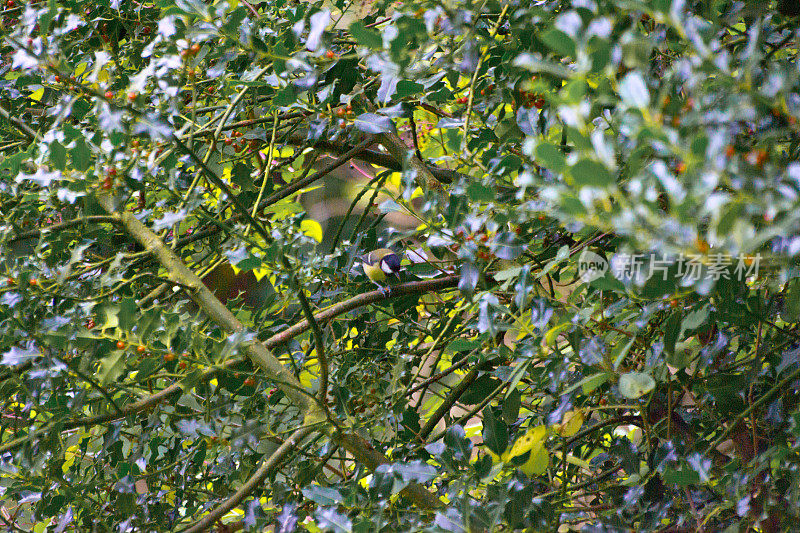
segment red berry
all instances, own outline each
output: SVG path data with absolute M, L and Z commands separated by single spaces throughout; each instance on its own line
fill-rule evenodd
M 337 56 L 336 55 L 332 50 L 328 50 L 325 55 L 329 59 L 333 59 Z
M 193 43 L 190 48 L 191 52 L 194 56 L 196 54 L 200 51 L 201 47 L 200 44 L 196 43 Z
M 731 158 L 735 155 L 735 147 L 732 145 L 728 145 L 726 148 L 726 157 Z
M 55 82 L 57 83 L 61 83 L 62 80 L 60 76 L 58 75 L 56 75 L 55 78 Z
M 545 104 L 545 99 L 541 97 L 537 97 L 533 102 L 533 104 L 537 109 L 541 109 Z
M 244 385 L 249 386 L 254 386 L 255 384 L 256 383 L 254 378 L 252 377 L 247 377 L 244 381 Z
M 189 364 L 185 361 L 180 361 L 178 365 L 180 369 L 186 369 L 188 365 Z
M 114 97 L 114 92 L 110 91 L 106 91 L 104 95 L 106 99 L 113 99 Z
M 174 353 L 169 352 L 169 353 L 164 354 L 163 357 L 164 361 L 169 362 L 175 360 L 176 357 Z
M 116 347 L 121 350 L 122 348 L 123 350 L 126 346 L 125 342 L 124 342 L 120 340 L 116 343 Z
M 145 36 L 146 35 L 150 34 L 151 30 L 151 27 L 149 26 L 145 26 L 142 28 L 142 32 Z
M 678 174 L 681 174 L 685 172 L 686 168 L 686 163 L 683 161 L 681 161 L 676 165 L 676 169 L 675 169 Z
M 129 101 L 134 101 L 137 97 L 137 93 L 132 91 L 128 93 L 127 97 Z

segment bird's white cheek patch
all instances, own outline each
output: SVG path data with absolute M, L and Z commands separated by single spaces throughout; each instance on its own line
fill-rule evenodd
M 390 275 L 394 274 L 394 272 L 389 265 L 388 266 L 385 262 L 381 262 L 380 267 L 383 272 L 388 275 Z

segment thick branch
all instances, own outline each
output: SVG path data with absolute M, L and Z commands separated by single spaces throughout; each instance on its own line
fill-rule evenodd
M 117 217 L 131 236 L 135 239 L 148 251 L 152 253 L 167 271 L 170 280 L 190 288 L 189 296 L 213 321 L 229 331 L 238 331 L 245 328 L 237 318 L 220 302 L 195 273 L 191 271 L 159 237 L 129 212 L 118 212 L 112 195 L 101 195 L 98 199 L 100 204 L 113 216 Z M 277 358 L 260 342 L 246 344 L 245 351 L 254 364 L 262 368 L 277 385 L 304 413 L 309 414 L 316 409 L 316 406 L 303 391 L 302 387 L 291 372 L 285 368 Z
M 455 287 L 458 282 L 458 276 L 450 276 L 444 278 L 415 282 L 406 283 L 392 287 L 391 295 L 387 296 L 379 290 L 372 291 L 358 295 L 350 299 L 330 307 L 313 315 L 320 327 L 338 316 L 363 306 L 371 304 L 386 299 L 408 294 L 430 292 Z M 63 428 L 68 429 L 84 426 L 90 426 L 115 420 L 147 410 L 183 390 L 179 383 L 175 383 L 158 392 L 123 407 L 120 413 L 111 413 L 67 421 Z M 272 349 L 308 331 L 310 327 L 308 321 L 304 320 L 264 340 L 263 345 L 268 349 Z M 202 381 L 209 380 L 221 370 L 239 363 L 239 359 L 231 358 L 221 366 L 206 369 L 197 380 Z

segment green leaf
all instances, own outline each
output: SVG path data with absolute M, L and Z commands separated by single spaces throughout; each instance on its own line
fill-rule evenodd
M 477 378 L 474 382 L 469 385 L 461 397 L 460 402 L 466 405 L 474 405 L 479 403 L 483 400 L 501 384 L 500 380 L 492 377 L 488 374 L 483 374 Z
M 564 390 L 561 394 L 568 394 L 580 387 L 582 390 L 583 394 L 589 394 L 597 388 L 609 380 L 614 374 L 611 372 L 600 372 L 583 378 L 583 379 Z
M 482 435 L 484 444 L 493 452 L 497 455 L 501 455 L 508 446 L 508 433 L 506 425 L 500 418 L 495 416 L 491 407 L 488 407 L 483 410 L 483 428 Z
M 687 314 L 683 320 L 681 326 L 682 331 L 694 331 L 706 324 L 710 314 L 710 306 L 707 304 L 702 307 L 694 310 Z
M 667 354 L 673 354 L 681 331 L 681 313 L 673 313 L 666 321 L 664 336 L 664 349 Z
M 616 371 L 635 342 L 637 337 L 631 336 L 627 343 L 617 343 L 614 347 L 611 352 L 611 356 L 613 364 L 613 369 Z
M 65 147 L 56 141 L 52 141 L 49 146 L 49 159 L 58 170 L 64 170 L 66 166 L 66 159 L 67 153 Z
M 98 380 L 103 387 L 114 381 L 120 376 L 125 368 L 124 350 L 114 350 L 111 354 L 101 360 L 97 374 Z
M 394 125 L 389 117 L 379 115 L 372 113 L 364 113 L 355 119 L 354 124 L 357 129 L 363 132 L 375 134 L 384 133 L 388 133 L 394 131 Z
M 551 29 L 540 35 L 540 39 L 548 46 L 560 55 L 575 57 L 576 47 L 574 40 L 567 34 L 560 30 L 555 29 Z
M 794 323 L 800 321 L 800 278 L 795 278 L 790 282 L 786 298 L 784 302 L 784 307 L 781 312 L 781 316 L 783 320 L 789 323 Z
M 292 104 L 296 101 L 297 97 L 293 86 L 288 85 L 276 93 L 276 94 L 272 101 L 274 105 L 279 106 L 288 106 Z
M 582 159 L 571 168 L 571 174 L 575 181 L 575 186 L 590 186 L 605 187 L 609 185 L 613 182 L 613 178 L 607 168 L 599 162 L 587 159 Z
M 496 191 L 479 183 L 473 182 L 467 188 L 467 193 L 470 199 L 475 202 L 490 202 L 496 198 Z
M 541 166 L 558 173 L 562 172 L 566 167 L 566 161 L 561 149 L 553 144 L 545 143 L 536 147 L 535 156 L 536 163 Z
M 378 49 L 382 49 L 383 45 L 382 38 L 379 32 L 375 30 L 366 27 L 362 21 L 355 21 L 348 27 L 351 34 L 356 40 L 360 44 L 369 48 Z
M 418 94 L 424 91 L 424 86 L 418 83 L 406 80 L 400 80 L 397 84 L 393 97 L 396 99 L 401 99 L 410 96 Z
M 621 394 L 625 397 L 631 399 L 637 399 L 653 390 L 655 386 L 655 382 L 650 375 L 638 372 L 630 372 L 620 376 L 618 387 Z
M 72 166 L 77 170 L 82 172 L 88 170 L 91 164 L 91 153 L 88 146 L 83 138 L 81 137 L 75 141 L 75 144 L 70 151 L 70 157 L 72 162 Z

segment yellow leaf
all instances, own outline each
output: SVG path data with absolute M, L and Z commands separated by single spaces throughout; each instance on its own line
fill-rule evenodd
M 42 98 L 44 93 L 44 88 L 40 88 L 31 94 L 30 98 L 35 101 L 41 101 Z
M 557 336 L 571 327 L 571 323 L 562 323 L 552 328 L 545 333 L 544 340 L 546 345 L 552 345 L 557 337 Z
M 260 268 L 258 269 L 254 269 L 253 272 L 257 280 L 259 281 L 264 277 L 269 274 L 269 270 L 265 268 Z
M 511 448 L 502 454 L 503 461 L 507 462 L 516 457 L 523 455 L 537 447 L 543 447 L 547 435 L 547 431 L 546 427 L 542 425 L 530 429 L 521 437 L 516 440 Z
M 530 458 L 520 468 L 525 474 L 530 476 L 543 474 L 549 465 L 549 453 L 542 445 L 531 450 Z
M 322 243 L 323 234 L 321 225 L 316 221 L 312 219 L 303 219 L 300 224 L 301 230 L 305 235 L 309 236 L 318 242 Z
M 564 416 L 561 423 L 556 425 L 554 429 L 561 437 L 569 437 L 577 433 L 584 421 L 584 415 L 582 410 L 573 410 L 564 414 Z

